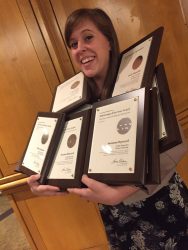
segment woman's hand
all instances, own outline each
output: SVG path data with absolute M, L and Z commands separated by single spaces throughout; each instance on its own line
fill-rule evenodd
M 34 175 L 33 175 L 29 177 L 27 181 L 29 186 L 30 186 L 31 191 L 36 195 L 43 196 L 57 196 L 65 194 L 67 192 L 60 192 L 60 188 L 55 186 L 47 185 L 40 185 L 38 181 L 40 177 L 40 175 L 38 174 Z
M 123 201 L 124 200 L 129 196 L 134 193 L 139 189 L 138 187 L 130 186 L 110 186 L 92 179 L 87 177 L 88 176 L 84 175 L 83 174 L 82 181 L 88 188 L 68 188 L 67 191 L 74 194 L 78 195 L 83 198 L 88 200 L 91 201 L 107 205 L 116 205 Z

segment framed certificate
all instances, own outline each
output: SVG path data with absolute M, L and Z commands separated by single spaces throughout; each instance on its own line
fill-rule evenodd
M 145 185 L 146 184 L 158 184 L 161 182 L 160 169 L 160 164 L 159 143 L 159 124 L 158 107 L 158 103 L 157 88 L 155 87 L 150 90 L 149 107 L 149 125 L 148 132 L 149 130 L 148 142 L 148 146 L 147 157 L 148 161 L 147 176 Z
M 146 168 L 146 164 L 148 120 L 148 104 L 149 92 L 146 91 L 146 88 L 142 88 L 137 90 L 111 98 L 94 104 L 91 117 L 91 122 L 88 141 L 84 171 L 88 176 L 99 181 L 112 185 L 119 185 L 128 183 L 141 184 L 145 184 Z
M 43 166 L 47 165 L 48 161 L 52 157 L 53 149 L 56 143 L 60 126 L 64 120 L 64 114 L 47 112 L 39 112 L 37 115 L 36 120 L 34 124 L 33 129 L 31 134 L 25 151 L 19 166 L 17 170 L 25 174 L 30 175 L 38 173 L 41 173 Z
M 131 46 L 120 54 L 120 59 L 116 78 L 114 88 L 112 92 L 112 96 L 116 96 L 125 93 L 138 89 L 142 87 L 148 87 L 150 88 L 156 64 L 158 54 L 162 37 L 163 31 L 163 27 L 160 27 L 154 31 Z
M 69 187 L 81 187 L 81 179 L 83 172 L 87 139 L 90 116 L 91 110 L 86 110 L 69 116 L 62 131 L 59 141 L 55 150 L 54 158 L 51 162 L 50 167 L 41 173 L 41 183 L 46 184 L 58 186 L 63 190 Z
M 160 152 L 163 152 L 169 149 L 182 142 L 181 134 L 180 133 L 178 123 L 176 117 L 174 108 L 170 92 L 166 75 L 164 65 L 161 63 L 156 67 L 155 74 L 153 81 L 153 86 L 157 86 L 158 92 L 159 114 L 159 146 Z
M 89 99 L 89 93 L 87 84 L 85 80 L 84 76 L 85 75 L 81 72 L 71 78 L 57 86 L 54 97 L 52 102 L 51 109 L 52 112 L 68 112 L 73 110 L 77 108 L 88 101 Z

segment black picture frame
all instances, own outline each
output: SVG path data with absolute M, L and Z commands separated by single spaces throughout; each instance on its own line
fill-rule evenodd
M 138 89 L 144 87 L 151 88 L 151 84 L 156 64 L 159 51 L 163 33 L 164 27 L 160 27 L 155 30 L 120 53 L 120 57 L 118 67 L 116 78 L 112 92 L 111 96 L 115 97 L 114 96 Z
M 59 134 L 60 128 L 65 119 L 65 114 L 50 112 L 38 112 L 31 133 L 25 150 L 24 151 L 22 158 L 20 161 L 19 165 L 16 169 L 17 172 L 21 172 L 27 175 L 28 176 L 35 174 L 40 174 L 42 171 L 44 167 L 53 156 L 53 149 L 57 142 Z M 45 131 L 46 126 L 49 130 L 50 127 L 50 135 L 44 131 L 44 132 L 45 133 L 41 134 L 43 128 Z M 39 157 L 42 157 L 41 163 Z
M 161 107 L 161 114 L 164 122 L 164 126 L 166 131 L 163 135 L 159 136 L 159 147 L 160 153 L 161 153 L 181 143 L 183 141 L 182 140 L 177 120 L 173 103 L 170 92 L 167 78 L 164 65 L 165 64 L 161 63 L 156 67 L 155 72 L 156 82 L 158 90 L 158 94 L 159 104 Z M 159 121 L 159 126 L 162 121 L 160 116 Z
M 146 88 L 142 88 L 137 90 L 124 94 L 105 100 L 93 104 L 88 140 L 84 170 L 84 173 L 88 175 L 89 177 L 101 182 L 111 185 L 137 184 L 144 184 L 146 179 L 147 165 L 147 148 L 148 126 L 148 105 L 149 93 Z M 111 121 L 108 123 L 104 122 L 105 129 L 102 131 L 99 125 L 98 132 L 95 132 L 96 128 L 96 113 L 100 109 L 104 107 L 111 112 L 112 107 L 111 104 L 120 105 L 123 109 L 123 104 L 125 100 L 131 100 L 132 104 L 134 99 L 137 105 L 137 110 L 136 127 L 136 133 L 135 148 L 135 154 L 133 157 L 135 161 L 134 164 L 134 172 L 130 173 L 103 173 L 100 168 L 96 171 L 92 173 L 91 170 L 90 162 L 92 162 L 91 158 L 95 160 L 94 164 L 97 164 L 97 160 L 100 153 L 100 148 L 102 145 L 99 141 L 99 145 L 97 153 L 92 151 L 93 142 L 97 136 L 95 133 L 100 133 L 99 137 L 105 134 L 108 140 L 112 140 L 107 137 L 112 134 L 111 129 L 113 118 L 108 119 Z M 112 129 L 115 133 L 117 128 L 116 120 L 113 125 L 115 129 Z M 114 143 L 108 143 L 103 145 L 111 145 Z M 100 166 L 105 162 L 99 162 Z M 109 166 L 105 166 L 107 170 Z M 122 140 L 125 137 L 121 136 Z M 129 150 L 132 150 L 130 146 Z M 125 146 L 123 144 L 122 148 Z M 124 101 L 121 103 L 119 102 Z M 111 116 L 111 114 L 108 115 Z M 114 160 L 111 161 L 114 162 Z
M 85 153 L 87 141 L 91 110 L 86 110 L 76 113 L 67 115 L 65 126 L 62 130 L 59 138 L 59 142 L 56 144 L 56 148 L 54 150 L 54 157 L 48 165 L 46 169 L 41 173 L 40 184 L 46 184 L 61 187 L 59 188 L 63 191 L 71 187 L 82 187 L 81 178 L 83 173 L 83 169 L 85 158 Z M 64 145 L 66 147 L 64 152 L 63 149 Z M 64 171 L 63 175 L 61 178 L 62 172 Z M 73 168 L 71 173 L 71 167 Z M 69 161 L 69 165 L 67 164 Z M 70 164 L 70 168 L 68 168 Z
M 148 159 L 146 183 L 144 184 L 160 184 L 161 182 L 160 162 L 159 143 L 159 125 L 158 104 L 158 98 L 157 89 L 158 88 L 154 87 L 150 89 L 149 108 L 149 124 L 148 129 L 149 133 L 148 140 L 148 144 L 147 159 Z
M 54 96 L 53 94 L 53 99 L 51 105 L 51 109 L 50 107 L 51 112 L 61 112 L 66 113 L 71 112 L 82 105 L 86 103 L 90 100 L 90 93 L 88 85 L 84 76 L 83 72 L 80 72 L 75 75 L 57 86 L 55 92 Z

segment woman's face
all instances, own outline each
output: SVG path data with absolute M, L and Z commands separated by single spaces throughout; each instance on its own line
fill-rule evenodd
M 88 77 L 92 77 L 96 80 L 104 80 L 107 72 L 109 63 L 110 49 L 110 44 L 108 40 L 98 29 L 93 22 L 87 19 L 80 22 L 74 29 L 70 37 L 70 44 L 71 52 L 73 59 L 79 67 L 82 72 Z

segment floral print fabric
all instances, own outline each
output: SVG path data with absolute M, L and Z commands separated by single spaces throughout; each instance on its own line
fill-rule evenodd
M 109 206 L 100 204 L 99 207 L 104 223 L 111 248 L 111 250 L 162 250 L 160 249 L 169 250 L 188 250 L 188 189 L 182 181 L 177 173 L 175 173 L 169 182 L 169 185 L 164 187 L 154 195 L 144 200 L 128 205 L 121 203 L 115 206 Z

